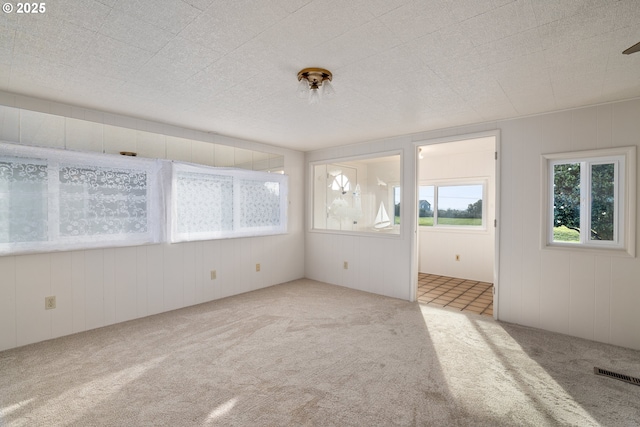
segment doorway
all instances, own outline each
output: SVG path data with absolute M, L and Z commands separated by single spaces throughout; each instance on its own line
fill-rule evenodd
M 477 312 L 498 317 L 496 300 L 497 290 L 497 230 L 496 226 L 498 169 L 497 164 L 498 134 L 492 134 L 467 136 L 443 141 L 425 141 L 418 144 L 417 175 L 417 201 L 418 213 L 417 238 L 417 257 L 418 275 L 416 289 L 416 299 L 421 302 Z

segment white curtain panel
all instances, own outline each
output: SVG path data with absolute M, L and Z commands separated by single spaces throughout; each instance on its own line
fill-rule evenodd
M 174 181 L 175 227 L 172 240 L 198 240 L 206 238 L 214 238 L 233 231 L 233 177 L 224 175 L 190 172 L 179 166 L 174 164 Z

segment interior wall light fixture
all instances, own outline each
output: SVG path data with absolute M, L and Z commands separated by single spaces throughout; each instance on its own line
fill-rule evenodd
M 335 94 L 335 91 L 332 85 L 332 73 L 328 70 L 321 68 L 304 68 L 297 75 L 299 83 L 297 91 L 299 98 L 308 98 L 309 104 L 317 104 L 323 96 L 327 96 Z

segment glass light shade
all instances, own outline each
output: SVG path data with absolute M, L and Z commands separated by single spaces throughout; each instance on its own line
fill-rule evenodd
M 309 95 L 309 84 L 307 80 L 303 78 L 299 81 L 299 83 L 297 89 L 297 96 L 302 99 L 308 97 Z
M 320 99 L 320 92 L 317 88 L 315 89 L 311 89 L 309 95 L 309 104 L 311 105 L 319 103 Z
M 336 93 L 331 81 L 327 80 L 324 80 L 322 84 L 323 91 L 323 95 L 326 96 L 330 96 L 335 94 Z

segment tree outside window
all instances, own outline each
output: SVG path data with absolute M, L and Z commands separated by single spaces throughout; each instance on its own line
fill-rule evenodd
M 606 162 L 595 162 L 590 161 L 559 163 L 554 164 L 553 169 L 553 242 L 578 243 L 588 241 L 604 241 L 612 242 L 616 240 L 616 172 L 619 159 Z

